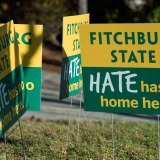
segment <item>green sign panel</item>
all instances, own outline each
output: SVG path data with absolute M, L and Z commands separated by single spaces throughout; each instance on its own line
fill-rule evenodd
M 92 25 L 84 25 L 80 26 L 80 34 L 82 66 L 83 79 L 84 101 L 84 107 L 85 111 L 110 112 L 120 113 L 143 114 L 159 114 L 160 112 L 160 65 L 160 49 L 159 51 L 160 43 L 160 24 L 104 24 L 98 25 L 94 24 Z
M 82 24 L 88 24 L 89 22 L 89 14 L 85 14 L 83 15 L 71 16 L 63 18 L 63 47 L 62 64 L 60 90 L 60 99 L 62 99 L 80 94 L 81 89 L 82 91 L 83 86 L 82 75 L 81 60 L 80 49 L 79 30 L 79 25 Z
M 25 88 L 25 82 L 23 68 L 21 58 L 19 52 L 18 45 L 16 41 L 13 41 L 13 43 L 10 42 L 11 37 L 10 34 L 12 32 L 14 37 L 14 26 L 13 21 L 11 21 L 6 24 L 0 27 L 0 135 L 2 135 L 20 118 L 25 112 L 28 106 L 27 98 L 25 97 L 27 96 Z
M 41 25 L 37 25 L 19 24 L 14 24 L 15 28 L 15 37 L 14 34 L 11 30 L 10 32 L 10 36 L 11 38 L 9 39 L 10 43 L 14 43 L 15 39 L 17 41 L 19 49 L 19 53 L 21 57 L 23 66 L 26 83 L 25 85 L 28 92 L 29 110 L 39 111 L 41 108 L 41 89 L 42 83 L 41 85 L 42 77 L 42 42 L 43 26 Z M 0 24 L 0 25 L 4 25 L 2 24 Z
M 23 69 L 25 78 L 25 82 L 27 82 L 25 84 L 27 92 L 28 100 L 29 107 L 28 110 L 33 111 L 40 111 L 41 109 L 41 94 L 42 78 L 42 68 L 40 67 L 24 67 L 23 65 Z
M 26 83 L 25 85 L 27 90 L 28 96 L 29 110 L 38 111 L 41 109 L 41 89 L 42 83 L 41 85 L 42 79 L 42 40 L 43 26 L 41 25 L 35 25 L 19 24 L 15 24 L 16 35 L 15 38 L 17 41 L 19 48 L 19 52 L 21 56 L 22 60 L 22 64 L 23 66 Z
M 76 55 L 63 58 L 63 62 L 62 71 L 61 80 L 61 82 L 63 77 L 63 83 L 61 83 L 60 92 L 60 99 L 62 99 L 66 97 L 69 97 L 74 96 L 79 94 L 82 89 L 83 83 L 82 78 L 81 65 L 81 58 L 80 54 L 78 54 Z

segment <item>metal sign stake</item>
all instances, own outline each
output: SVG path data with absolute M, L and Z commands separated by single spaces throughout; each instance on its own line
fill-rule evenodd
M 111 117 L 112 125 L 112 159 L 114 160 L 114 120 L 113 115 L 114 117 L 113 113 L 111 113 Z
M 71 100 L 70 103 L 70 110 L 68 122 L 67 137 L 66 135 L 67 139 L 66 137 L 66 147 L 65 147 L 67 151 L 68 143 L 69 136 L 70 130 L 71 119 L 71 115 L 72 101 L 72 97 L 69 99 Z
M 81 116 L 81 112 L 82 104 L 81 106 L 82 102 L 82 92 L 81 90 L 80 97 L 80 103 L 79 112 L 78 125 L 77 134 L 77 138 L 76 139 L 78 144 L 79 138 L 79 134 L 80 128 L 79 130 L 80 126 L 80 122 Z
M 159 136 L 160 138 L 159 131 L 159 113 L 158 115 L 158 160 L 160 160 L 160 145 Z
M 4 150 L 5 148 L 4 155 L 4 159 L 7 160 L 8 160 L 7 147 L 7 137 L 8 137 L 15 131 L 18 126 L 20 131 L 21 141 L 22 147 L 24 160 L 26 160 L 25 145 L 23 139 L 21 127 L 19 118 L 18 120 L 18 124 L 13 128 L 11 132 L 7 135 L 7 133 L 4 133 Z

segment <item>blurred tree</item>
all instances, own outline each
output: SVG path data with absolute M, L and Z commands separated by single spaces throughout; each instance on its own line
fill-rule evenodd
M 138 23 L 151 22 L 152 17 L 153 19 L 153 14 L 157 16 L 158 9 L 156 11 L 155 8 L 157 8 L 159 5 L 160 7 L 160 1 L 158 0 L 114 0 L 97 0 L 91 1 L 93 0 L 88 0 L 88 6 L 89 12 L 91 15 L 91 23 Z
M 91 23 L 108 23 L 123 22 L 127 22 L 130 17 L 130 10 L 128 6 L 127 6 L 123 0 L 104 0 L 97 0 L 91 1 L 93 0 L 88 0 L 88 8 L 89 12 L 91 15 L 90 17 Z
M 33 0 L 35 1 L 29 0 L 25 1 L 19 0 L 1 0 L 0 9 L 0 22 L 3 23 L 8 21 L 12 19 L 14 20 L 14 23 L 33 24 L 43 24 L 44 26 L 44 41 L 46 42 L 48 41 L 56 45 L 60 45 L 61 38 L 59 38 L 59 34 L 61 34 L 62 26 L 62 22 L 63 16 L 73 15 L 77 14 L 77 10 L 78 6 L 77 0 L 69 0 L 71 1 L 65 0 L 60 0 L 62 1 L 56 0 L 53 1 L 49 0 Z M 58 42 L 57 40 L 57 35 L 59 39 L 59 41 Z
M 148 14 L 147 18 L 146 16 L 148 22 L 153 23 L 159 23 L 160 21 L 160 6 L 156 8 Z
M 33 0 L 35 1 L 29 0 L 25 1 L 19 0 L 1 0 L 0 5 L 0 22 L 3 23 L 13 19 L 15 23 L 34 24 L 44 24 L 44 42 L 49 42 L 55 45 L 60 45 L 61 40 L 62 28 L 62 22 L 63 16 L 75 15 L 78 14 L 78 4 L 79 0 Z M 90 14 L 90 19 L 91 23 L 133 23 L 156 22 L 160 22 L 160 0 L 88 0 L 88 11 Z

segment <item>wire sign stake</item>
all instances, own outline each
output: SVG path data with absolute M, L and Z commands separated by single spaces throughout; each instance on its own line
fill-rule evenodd
M 7 146 L 7 138 L 19 127 L 20 134 L 22 147 L 22 152 L 24 160 L 26 160 L 26 159 L 25 144 L 23 138 L 23 136 L 21 126 L 19 118 L 17 122 L 19 123 L 12 129 L 12 130 L 7 136 L 7 131 L 4 135 L 4 159 L 6 160 L 10 160 L 8 159 Z

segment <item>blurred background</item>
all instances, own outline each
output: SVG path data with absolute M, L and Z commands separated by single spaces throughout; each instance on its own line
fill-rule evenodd
M 43 68 L 52 70 L 53 71 L 60 72 L 61 61 L 62 33 L 62 24 L 63 16 L 67 16 L 80 14 L 85 13 L 90 13 L 90 23 L 156 23 L 160 22 L 160 0 L 33 0 L 29 0 L 25 1 L 19 0 L 1 0 L 0 5 L 0 23 L 8 22 L 9 20 L 13 19 L 14 23 L 31 24 L 41 24 L 44 26 L 43 41 Z
M 33 0 L 22 0 L 0 0 L 0 23 L 4 23 L 13 20 L 17 24 L 42 24 L 44 28 L 43 35 L 43 48 L 42 59 L 43 63 L 42 92 L 42 109 L 40 113 L 29 113 L 29 116 L 45 117 L 50 118 L 56 117 L 57 118 L 61 117 L 68 116 L 68 112 L 65 111 L 70 104 L 70 101 L 59 101 L 59 93 L 60 77 L 62 53 L 62 33 L 63 17 L 68 16 L 86 13 L 90 13 L 90 23 L 156 23 L 160 22 L 160 0 Z M 79 105 L 79 100 L 78 97 L 73 105 L 78 109 Z M 102 115 L 95 114 L 97 117 L 102 118 Z M 156 119 L 156 117 L 152 117 L 152 119 Z M 92 112 L 89 116 L 94 114 Z M 148 116 L 146 117 L 142 117 L 148 119 Z M 137 117 L 134 115 L 135 119 Z M 103 115 L 106 117 L 106 114 Z

